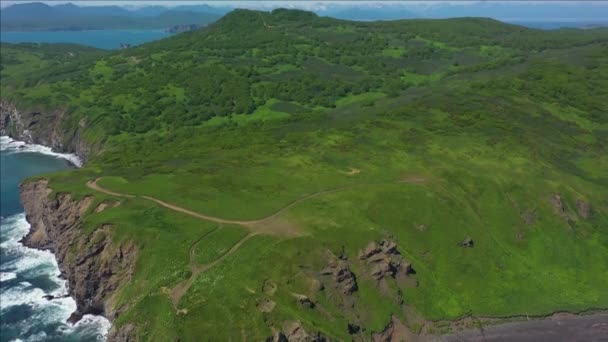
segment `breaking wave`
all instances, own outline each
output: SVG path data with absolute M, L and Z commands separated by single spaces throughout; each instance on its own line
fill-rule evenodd
M 24 142 L 15 140 L 7 136 L 0 136 L 0 151 L 8 153 L 38 153 L 68 160 L 69 162 L 78 167 L 81 167 L 83 163 L 82 162 L 79 157 L 74 154 L 59 153 L 55 152 L 49 147 L 41 145 L 35 144 L 28 144 Z
M 2 262 L 0 266 L 0 313 L 2 317 L 0 328 L 4 335 L 14 340 L 31 341 L 56 340 L 99 341 L 104 340 L 110 327 L 110 322 L 105 318 L 100 316 L 86 315 L 78 322 L 74 324 L 67 323 L 67 319 L 77 309 L 74 299 L 68 296 L 66 280 L 62 279 L 57 263 L 52 253 L 29 248 L 19 242 L 28 233 L 30 226 L 25 218 L 25 214 L 21 213 L 1 219 L 0 225 L 1 235 L 0 249 Z

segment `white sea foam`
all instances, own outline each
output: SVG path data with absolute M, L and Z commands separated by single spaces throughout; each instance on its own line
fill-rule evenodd
M 19 242 L 28 232 L 30 228 L 23 213 L 3 219 L 1 228 L 4 241 L 0 244 L 4 255 L 9 257 L 10 261 L 2 262 L 2 281 L 14 279 L 18 276 L 21 278 L 32 279 L 38 276 L 46 276 L 55 285 L 52 289 L 45 291 L 28 282 L 24 281 L 4 289 L 0 294 L 0 311 L 18 305 L 27 305 L 34 308 L 34 314 L 27 321 L 45 324 L 52 324 L 56 322 L 61 322 L 65 324 L 58 327 L 57 333 L 64 335 L 73 334 L 77 336 L 97 336 L 99 340 L 105 340 L 111 324 L 107 319 L 101 316 L 86 315 L 76 324 L 65 323 L 72 313 L 76 310 L 77 306 L 73 298 L 67 296 L 67 282 L 61 278 L 57 263 L 52 253 L 33 249 L 24 246 Z M 38 332 L 27 337 L 26 341 L 43 341 L 49 337 L 43 332 Z M 23 325 L 23 333 L 29 331 L 29 323 Z M 48 299 L 48 295 L 52 295 L 52 299 Z
M 0 272 L 0 282 L 2 282 L 14 279 L 18 276 L 14 273 L 10 272 Z
M 0 150 L 5 151 L 9 153 L 38 153 L 68 160 L 73 164 L 78 167 L 82 167 L 82 162 L 79 157 L 74 154 L 59 153 L 55 152 L 49 147 L 41 145 L 35 144 L 28 144 L 24 142 L 15 140 L 7 136 L 0 136 Z

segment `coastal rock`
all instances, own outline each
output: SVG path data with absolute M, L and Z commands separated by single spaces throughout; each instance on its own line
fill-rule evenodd
M 17 140 L 32 144 L 41 144 L 52 148 L 53 150 L 64 153 L 74 153 L 84 162 L 96 147 L 92 147 L 81 138 L 81 133 L 86 127 L 86 122 L 81 122 L 75 130 L 70 130 L 64 127 L 63 119 L 65 111 L 61 109 L 52 111 L 30 110 L 19 109 L 12 103 L 4 100 L 0 100 L 0 135 L 6 135 Z
M 67 279 L 69 294 L 76 300 L 77 310 L 70 318 L 71 322 L 77 321 L 85 314 L 103 315 L 111 320 L 115 319 L 118 311 L 112 300 L 112 295 L 120 285 L 128 282 L 134 272 L 137 249 L 131 241 L 114 246 L 110 237 L 111 227 L 107 224 L 87 235 L 81 228 L 81 219 L 91 205 L 93 197 L 74 198 L 69 194 L 60 193 L 55 196 L 49 196 L 52 192 L 46 180 L 36 180 L 23 183 L 20 188 L 21 198 L 26 214 L 26 219 L 31 225 L 31 230 L 22 242 L 28 247 L 49 250 L 54 253 L 63 276 Z

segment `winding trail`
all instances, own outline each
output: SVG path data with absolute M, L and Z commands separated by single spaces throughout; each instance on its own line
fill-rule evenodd
M 175 211 L 200 219 L 221 224 L 231 224 L 243 226 L 255 232 L 283 236 L 298 236 L 302 234 L 299 229 L 285 220 L 279 220 L 278 218 L 282 213 L 307 200 L 324 195 L 352 189 L 356 187 L 376 184 L 397 183 L 411 183 L 407 180 L 400 180 L 392 182 L 366 183 L 354 184 L 316 192 L 304 196 L 293 201 L 266 217 L 255 220 L 233 220 L 216 217 L 199 213 L 161 200 L 150 196 L 142 195 L 138 196 L 130 194 L 119 193 L 103 188 L 97 183 L 100 178 L 85 183 L 89 188 L 112 196 L 127 198 L 140 198 L 148 200 L 168 209 Z
M 200 274 L 210 269 L 234 253 L 249 239 L 259 234 L 267 234 L 283 236 L 297 236 L 301 235 L 300 229 L 287 220 L 279 218 L 282 213 L 307 200 L 323 195 L 351 189 L 359 186 L 392 183 L 424 183 L 426 179 L 420 178 L 404 179 L 391 182 L 367 183 L 354 184 L 316 192 L 301 197 L 289 203 L 275 212 L 264 218 L 256 220 L 232 220 L 220 218 L 199 213 L 171 204 L 150 196 L 142 195 L 135 195 L 115 192 L 102 187 L 97 183 L 100 178 L 86 182 L 87 188 L 112 196 L 126 198 L 141 198 L 155 203 L 170 210 L 182 213 L 205 221 L 216 222 L 219 226 L 205 233 L 191 245 L 189 252 L 189 265 L 191 272 L 191 276 L 170 289 L 168 294 L 177 313 L 187 313 L 187 309 L 178 309 L 178 304 Z M 211 262 L 201 265 L 196 264 L 195 246 L 209 234 L 221 228 L 223 224 L 239 225 L 247 228 L 251 231 L 238 241 L 226 252 Z
M 191 276 L 186 280 L 176 285 L 171 291 L 169 295 L 175 309 L 179 311 L 178 306 L 181 299 L 193 284 L 197 277 L 202 273 L 210 269 L 235 252 L 243 244 L 249 239 L 258 234 L 257 232 L 252 232 L 243 237 L 226 252 L 213 261 L 202 265 L 197 265 L 195 259 L 194 246 L 211 232 L 208 232 L 195 243 L 192 245 L 190 252 L 190 260 Z M 220 229 L 221 227 L 212 230 Z

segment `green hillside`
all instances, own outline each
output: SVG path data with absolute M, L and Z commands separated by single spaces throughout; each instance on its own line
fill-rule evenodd
M 347 22 L 289 9 L 266 12 L 236 10 L 207 28 L 113 53 L 69 47 L 21 45 L 2 44 L 2 99 L 30 112 L 63 109 L 62 130 L 67 139 L 78 133 L 93 149 L 85 168 L 49 175 L 51 189 L 79 197 L 92 194 L 97 202 L 120 199 L 122 205 L 86 215 L 84 233 L 89 235 L 103 224 L 110 224 L 114 242 L 134 241 L 139 248 L 136 274 L 117 291 L 116 303 L 123 310 L 115 326 L 135 323 L 140 339 L 198 341 L 203 335 L 216 340 L 261 340 L 284 328 L 285 322 L 300 321 L 310 336 L 317 332 L 331 339 L 349 340 L 352 332 L 364 340 L 385 327 L 393 314 L 414 332 L 437 333 L 446 327 L 444 320 L 483 316 L 543 315 L 562 310 L 575 312 L 608 307 L 608 137 L 608 29 L 539 31 L 479 18 L 374 22 Z M 371 241 L 394 241 L 399 255 L 386 253 L 392 263 L 380 272 L 372 258 L 359 257 Z M 355 291 L 344 291 L 345 280 L 334 275 L 331 264 L 347 265 L 357 284 Z M 105 194 L 85 185 L 96 178 L 101 189 L 139 197 L 125 198 Z M 157 204 L 152 198 L 208 218 L 201 218 Z

